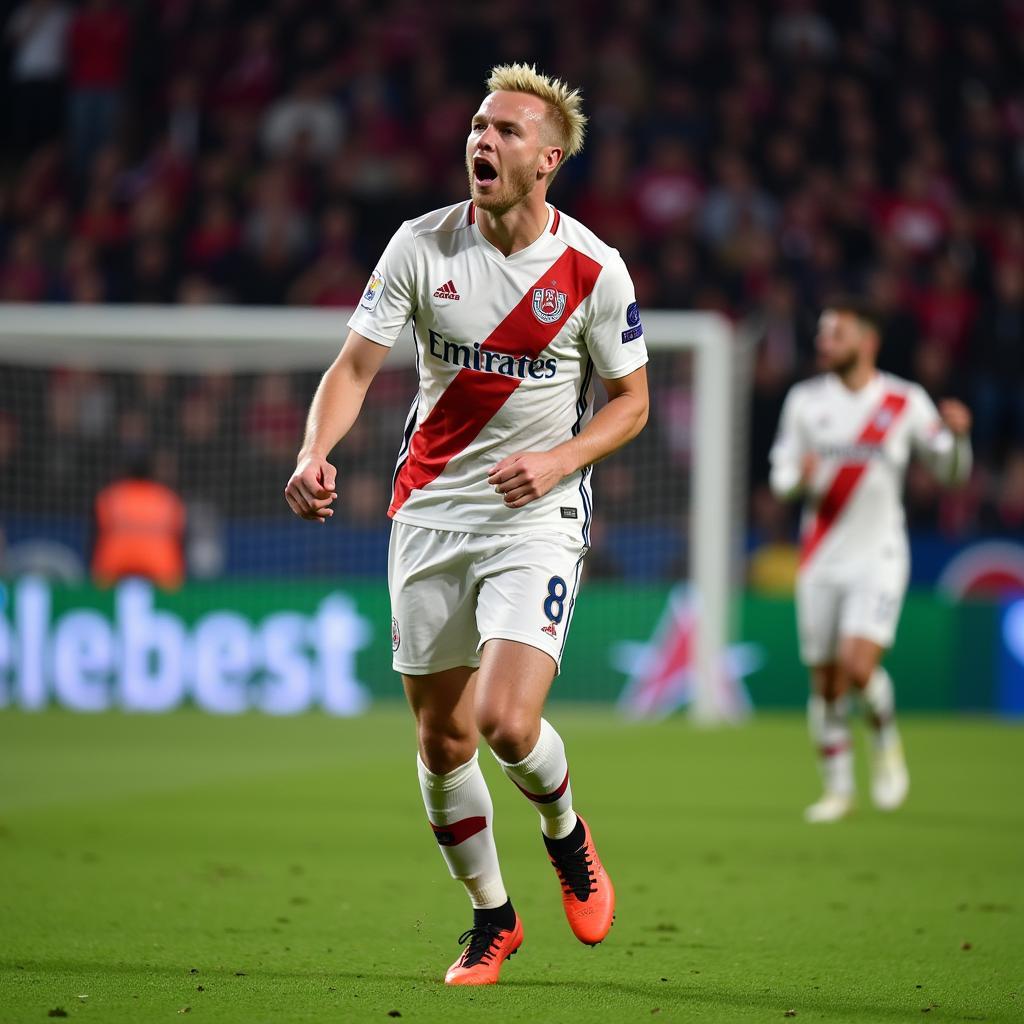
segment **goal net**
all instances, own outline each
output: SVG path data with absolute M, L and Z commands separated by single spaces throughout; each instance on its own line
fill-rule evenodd
M 235 308 L 6 306 L 0 321 L 0 490 L 5 598 L 0 627 L 0 700 L 32 708 L 55 701 L 88 710 L 119 706 L 154 711 L 190 699 L 211 710 L 228 712 L 253 707 L 283 713 L 317 705 L 342 714 L 359 710 L 373 694 L 399 693 L 388 649 L 390 615 L 384 583 L 389 529 L 384 513 L 403 422 L 417 386 L 411 337 L 402 337 L 375 381 L 357 425 L 335 453 L 340 495 L 336 516 L 322 527 L 299 521 L 288 510 L 281 492 L 294 466 L 308 400 L 346 333 L 343 311 Z M 634 712 L 690 703 L 696 716 L 709 721 L 736 714 L 735 694 L 723 680 L 723 653 L 731 631 L 730 605 L 743 522 L 746 406 L 743 349 L 728 321 L 714 314 L 651 312 L 644 315 L 652 398 L 650 425 L 630 446 L 598 466 L 594 474 L 595 516 L 585 583 L 557 692 L 573 699 L 613 699 L 629 683 Z M 162 589 L 137 580 L 110 588 L 95 585 L 97 495 L 125 474 L 147 474 L 179 495 L 185 509 L 184 584 Z M 686 635 L 660 657 L 683 663 L 655 668 L 658 625 L 679 605 L 679 583 L 688 583 Z

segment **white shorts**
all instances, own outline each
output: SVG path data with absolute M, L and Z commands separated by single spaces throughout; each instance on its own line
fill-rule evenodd
M 392 614 L 393 666 L 397 672 L 410 675 L 433 673 L 456 666 L 479 666 L 479 651 L 487 640 L 499 638 L 522 642 L 547 653 L 558 668 L 572 616 L 586 546 L 568 536 L 529 534 L 499 535 L 441 531 L 393 521 L 390 541 L 388 575 Z
M 801 659 L 808 667 L 836 661 L 840 639 L 846 637 L 863 637 L 887 649 L 894 641 L 908 580 L 908 566 L 904 561 L 896 560 L 860 567 L 856 574 L 847 575 L 813 571 L 799 573 L 796 585 L 796 612 Z

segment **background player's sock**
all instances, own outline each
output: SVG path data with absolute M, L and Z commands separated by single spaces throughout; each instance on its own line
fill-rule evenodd
M 541 816 L 542 834 L 553 839 L 560 839 L 571 833 L 578 820 L 572 808 L 572 796 L 564 744 L 559 735 L 547 721 L 542 719 L 539 738 L 533 750 L 520 762 L 513 764 L 506 763 L 495 755 L 506 774 L 535 805 Z
M 894 715 L 894 692 L 891 678 L 885 669 L 880 666 L 875 669 L 862 693 L 868 716 L 868 720 L 873 730 L 876 743 L 881 746 L 891 745 L 898 737 Z
M 418 775 L 427 816 L 452 876 L 464 884 L 474 908 L 500 908 L 509 901 L 502 881 L 492 829 L 493 811 L 491 798 L 478 763 L 478 753 L 474 752 L 471 760 L 448 773 L 435 775 L 417 756 Z
M 819 763 L 825 792 L 843 796 L 852 796 L 854 789 L 852 749 L 849 725 L 849 700 L 845 695 L 834 701 L 826 701 L 824 697 L 814 694 L 808 700 L 808 727 L 819 757 Z

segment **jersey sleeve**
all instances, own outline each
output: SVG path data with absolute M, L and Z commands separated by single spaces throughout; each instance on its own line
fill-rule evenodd
M 391 348 L 408 321 L 416 312 L 416 250 L 414 236 L 409 223 L 403 223 L 393 236 L 370 277 L 356 309 L 348 322 L 348 328 L 375 342 Z
M 587 347 L 599 377 L 609 380 L 623 377 L 647 363 L 648 358 L 641 320 L 632 282 L 624 263 L 618 258 L 603 267 L 595 285 L 592 312 L 586 339 Z
M 910 391 L 909 402 L 911 441 L 914 451 L 941 482 L 949 486 L 962 484 L 969 478 L 972 466 L 972 453 L 969 438 L 956 436 L 945 426 L 934 403 L 922 387 L 916 385 Z
M 798 495 L 802 488 L 803 460 L 809 450 L 799 421 L 800 392 L 795 387 L 788 392 L 783 407 L 775 439 L 770 452 L 770 487 L 774 495 L 781 500 L 788 500 Z

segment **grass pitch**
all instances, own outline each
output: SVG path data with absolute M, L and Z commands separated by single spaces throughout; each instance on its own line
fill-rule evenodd
M 795 1013 L 796 1022 L 1021 1021 L 1024 1012 L 1024 731 L 984 720 L 915 719 L 902 723 L 914 782 L 906 809 L 886 818 L 867 808 L 838 826 L 805 826 L 799 814 L 817 789 L 803 724 L 797 716 L 759 718 L 749 727 L 702 733 L 680 721 L 627 727 L 607 713 L 555 706 L 551 717 L 568 741 L 577 805 L 588 815 L 619 894 L 618 921 L 608 941 L 592 951 L 574 941 L 561 915 L 558 887 L 540 843 L 535 813 L 485 756 L 507 886 L 524 920 L 526 943 L 494 989 L 448 991 L 439 981 L 470 918 L 461 887 L 449 879 L 424 818 L 415 778 L 412 729 L 404 709 L 385 708 L 359 720 L 215 718 L 189 712 L 153 717 L 0 714 L 0 1021 L 21 1024 L 56 1015 L 107 1024 L 189 1020 L 226 1022 L 497 1021 L 774 1021 Z

